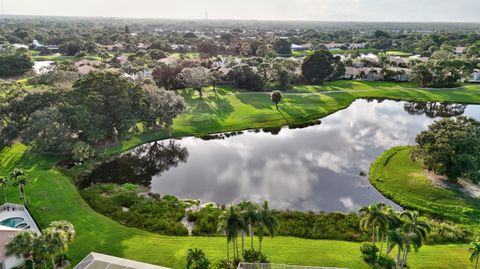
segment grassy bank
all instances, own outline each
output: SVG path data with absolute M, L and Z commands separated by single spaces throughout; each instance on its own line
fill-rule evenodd
M 185 262 L 185 253 L 188 248 L 197 247 L 205 250 L 208 256 L 215 261 L 223 259 L 225 254 L 225 239 L 216 237 L 174 237 L 162 236 L 123 226 L 93 211 L 82 199 L 70 180 L 53 167 L 57 159 L 47 156 L 28 153 L 23 145 L 16 145 L 12 148 L 5 148 L 0 153 L 0 174 L 6 174 L 15 167 L 24 168 L 33 182 L 27 187 L 27 194 L 31 203 L 30 208 L 38 223 L 43 227 L 53 220 L 64 219 L 70 221 L 75 225 L 77 232 L 77 238 L 71 246 L 69 254 L 75 264 L 91 251 L 96 251 L 175 268 L 184 268 Z M 272 262 L 294 264 L 335 266 L 353 268 L 367 268 L 359 254 L 359 243 L 325 240 L 314 240 L 286 237 L 277 237 L 272 239 L 266 237 L 264 245 L 265 252 Z M 440 246 L 425 246 L 417 253 L 412 255 L 409 259 L 414 268 L 469 268 L 467 245 L 442 245 Z M 10 186 L 7 190 L 7 197 L 14 202 L 20 202 L 18 191 Z
M 430 179 L 425 174 L 421 162 L 411 160 L 410 155 L 411 147 L 395 147 L 386 151 L 373 162 L 370 171 L 370 181 L 382 194 L 399 204 L 407 208 L 414 209 L 432 215 L 467 224 L 477 224 L 480 220 L 480 199 L 472 198 L 459 190 L 452 188 L 446 188 L 434 185 Z
M 269 92 L 247 92 L 230 87 L 218 88 L 215 94 L 212 89 L 206 89 L 202 99 L 195 91 L 187 90 L 181 92 L 188 104 L 187 112 L 176 118 L 171 129 L 153 132 L 145 132 L 125 139 L 120 144 L 106 148 L 101 153 L 105 156 L 119 153 L 144 143 L 160 139 L 193 135 L 199 136 L 212 133 L 269 127 L 278 127 L 290 124 L 307 122 L 324 117 L 348 106 L 357 98 L 383 98 L 397 100 L 420 101 L 436 101 L 466 103 L 480 103 L 480 85 L 467 85 L 461 88 L 453 89 L 420 89 L 409 83 L 345 81 L 347 80 L 320 85 L 299 85 L 284 93 L 282 101 L 279 106 L 281 111 L 276 110 L 274 104 L 270 101 Z

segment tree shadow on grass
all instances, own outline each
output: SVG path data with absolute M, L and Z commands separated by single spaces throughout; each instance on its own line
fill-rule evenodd
M 262 94 L 264 93 L 247 93 L 243 94 L 237 94 L 236 97 L 241 103 L 254 107 L 256 109 L 271 109 L 271 108 L 273 104 L 270 99 L 270 97 L 268 93 Z

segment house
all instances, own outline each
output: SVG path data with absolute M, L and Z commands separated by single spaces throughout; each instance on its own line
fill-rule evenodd
M 480 84 L 480 71 L 479 69 L 475 69 L 471 77 L 470 82 L 479 82 Z
M 349 48 L 349 49 L 353 50 L 354 49 L 363 49 L 365 48 L 367 43 L 354 43 L 350 45 Z
M 397 56 L 389 56 L 388 58 L 388 62 L 393 66 L 405 68 L 408 67 L 408 62 L 409 62 L 408 58 L 401 57 Z
M 304 44 L 300 45 L 292 43 L 291 46 L 291 50 L 294 51 L 303 51 L 310 50 L 312 46 L 311 44 Z
M 147 49 L 149 46 L 143 43 L 138 43 L 136 47 L 138 49 Z
M 122 50 L 124 49 L 124 45 L 121 43 L 116 43 L 114 44 L 105 46 L 107 47 L 105 48 L 109 51 L 113 51 L 117 52 Z
M 329 43 L 323 44 L 328 50 L 336 50 L 340 49 L 346 45 L 343 43 L 338 43 L 333 42 Z
M 74 267 L 74 269 L 104 269 L 108 268 L 113 269 L 168 269 L 170 268 L 163 267 L 141 262 L 126 259 L 99 253 L 92 252 L 86 256 L 81 262 Z
M 34 39 L 31 44 L 35 49 L 40 49 L 44 47 L 45 46 L 41 44 L 41 42 L 40 44 L 38 40 Z
M 22 229 L 8 228 L 10 227 L 0 226 L 0 256 L 1 268 L 8 269 L 12 268 L 19 267 L 23 264 L 25 260 L 23 257 L 9 256 L 6 255 L 7 249 L 6 251 L 6 246 L 15 236 Z
M 383 73 L 382 68 L 374 67 L 363 67 L 359 68 L 353 67 L 347 67 L 344 77 L 346 79 L 358 80 L 375 81 L 382 80 L 405 81 L 409 81 L 410 75 L 410 69 L 402 68 L 387 68 L 393 75 L 385 78 Z
M 455 47 L 454 53 L 458 55 L 461 55 L 465 53 L 466 47 Z
M 34 233 L 41 233 L 36 223 L 31 216 L 27 208 L 22 205 L 17 204 L 5 203 L 0 208 L 0 268 L 5 269 L 10 269 L 22 266 L 25 260 L 23 257 L 9 256 L 6 255 L 6 246 L 15 236 L 19 231 L 28 230 Z
M 99 61 L 95 61 L 89 60 L 84 59 L 76 62 L 74 64 L 80 74 L 86 74 L 91 72 L 97 70 L 98 65 L 100 65 L 100 63 Z

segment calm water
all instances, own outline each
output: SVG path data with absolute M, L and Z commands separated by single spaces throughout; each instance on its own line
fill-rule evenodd
M 150 186 L 152 191 L 162 195 L 171 194 L 181 198 L 199 199 L 224 204 L 245 199 L 259 201 L 268 200 L 273 207 L 280 209 L 357 211 L 359 207 L 378 201 L 394 204 L 373 188 L 365 175 L 360 177 L 360 171 L 368 172 L 371 162 L 385 150 L 393 146 L 413 144 L 416 134 L 424 129 L 438 117 L 463 114 L 480 119 L 480 106 L 423 104 L 388 101 L 379 102 L 375 101 L 357 100 L 348 108 L 323 119 L 321 124 L 301 129 L 282 128 L 276 136 L 265 132 L 249 132 L 223 139 L 205 140 L 190 137 L 179 140 L 162 141 L 142 146 L 101 166 L 84 181 L 84 186 L 96 182 L 136 182 Z

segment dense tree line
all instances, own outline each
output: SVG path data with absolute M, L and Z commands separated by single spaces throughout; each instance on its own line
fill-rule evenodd
M 0 132 L 1 140 L 4 144 L 19 138 L 36 150 L 44 152 L 63 153 L 71 153 L 76 143 L 83 142 L 93 147 L 101 142 L 114 142 L 131 132 L 135 132 L 138 123 L 143 123 L 146 128 L 154 128 L 171 125 L 174 118 L 185 109 L 185 104 L 182 98 L 152 85 L 140 85 L 132 83 L 118 73 L 108 72 L 93 72 L 75 81 L 72 87 L 56 84 L 50 87 L 39 87 L 32 89 L 25 89 L 16 84 L 6 85 L 5 94 L 1 96 L 2 102 L 2 128 Z

